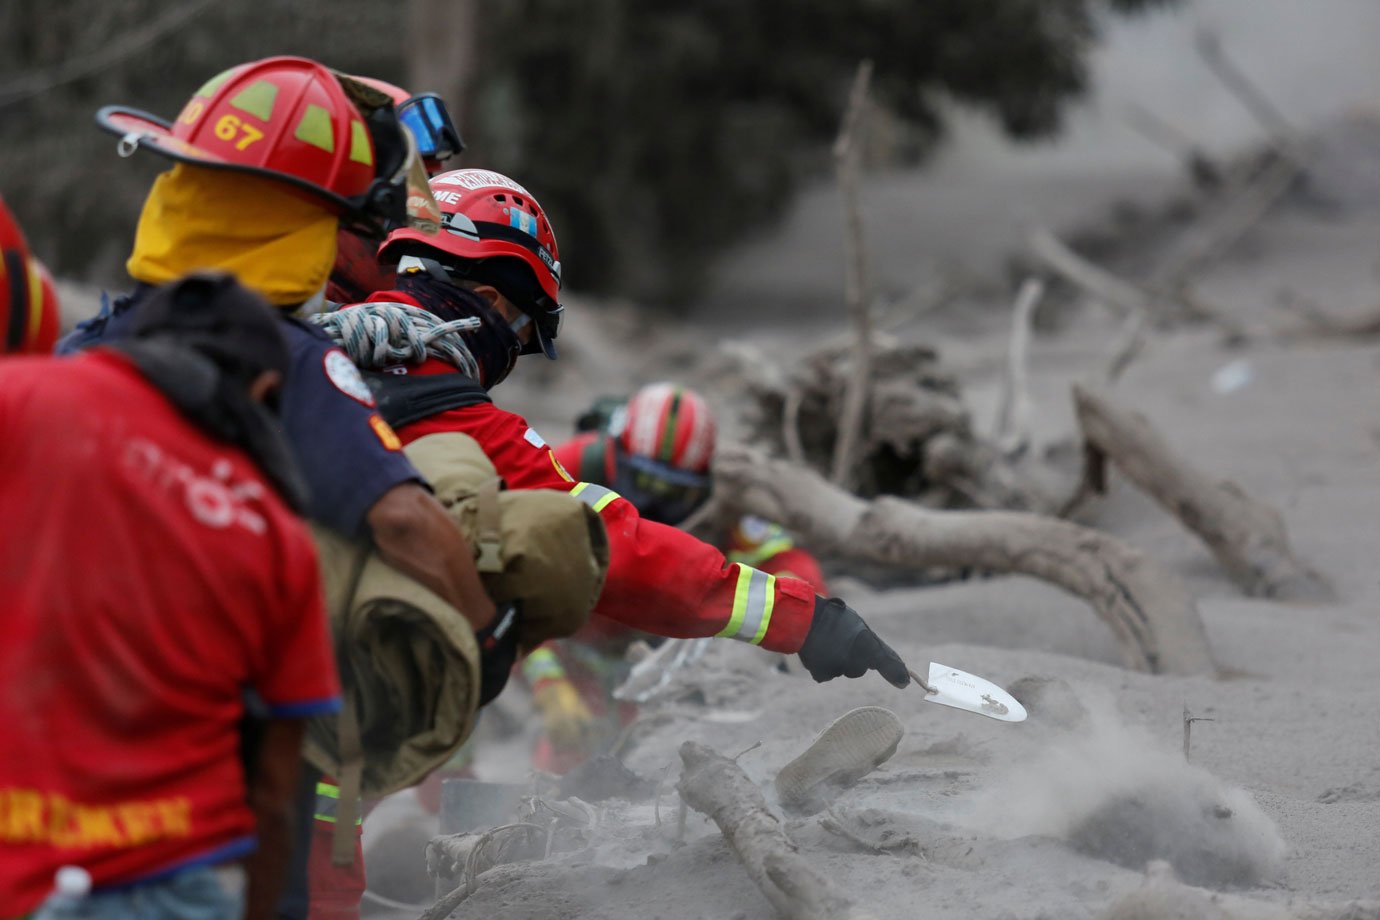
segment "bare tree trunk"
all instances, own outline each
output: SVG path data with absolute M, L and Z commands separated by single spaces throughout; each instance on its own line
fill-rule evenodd
M 1226 571 L 1249 595 L 1288 598 L 1315 598 L 1331 596 L 1325 580 L 1294 557 L 1281 515 L 1274 509 L 1246 495 L 1236 483 L 1214 480 L 1178 456 L 1144 416 L 1118 407 L 1105 398 L 1075 384 L 1073 392 L 1077 417 L 1089 450 L 1100 453 L 1205 543 Z
M 1031 439 L 1032 410 L 1028 382 L 1029 352 L 1034 313 L 1044 293 L 1044 282 L 1032 276 L 1023 282 L 1013 306 L 1012 328 L 1008 348 L 1006 373 L 1003 377 L 994 431 L 994 440 L 1007 456 L 1017 455 L 1027 447 Z
M 408 18 L 407 90 L 413 93 L 434 92 L 442 96 L 464 138 L 466 120 L 473 112 L 469 95 L 472 74 L 477 69 L 478 0 L 410 0 Z
M 860 200 L 860 160 L 859 145 L 873 64 L 869 59 L 859 63 L 842 127 L 833 150 L 846 217 L 848 262 L 844 297 L 855 328 L 852 374 L 847 386 L 833 459 L 831 482 L 846 488 L 852 481 L 872 374 L 872 327 L 870 311 L 870 294 Z
M 751 878 L 782 917 L 791 920 L 862 920 L 867 916 L 826 877 L 817 871 L 799 852 L 782 828 L 780 820 L 769 810 L 762 792 L 734 761 L 697 742 L 686 741 L 679 750 L 685 768 L 677 788 L 686 804 L 711 818 L 720 829 Z
M 869 503 L 829 484 L 815 473 L 744 447 L 721 447 L 715 463 L 716 492 L 726 504 L 780 523 L 816 548 L 848 557 L 915 569 L 975 567 L 995 572 L 1025 574 L 1050 582 L 1085 600 L 1116 635 L 1126 667 L 1142 671 L 1196 674 L 1215 673 L 1215 667 L 1195 603 L 1179 579 L 1131 547 L 1110 536 L 1054 518 L 1019 512 L 945 512 L 928 510 L 902 499 L 882 498 Z

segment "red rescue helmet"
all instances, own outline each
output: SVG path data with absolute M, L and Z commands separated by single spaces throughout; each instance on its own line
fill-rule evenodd
M 533 321 L 537 331 L 523 353 L 533 353 L 539 348 L 552 360 L 557 356 L 554 342 L 560 329 L 564 309 L 560 304 L 561 266 L 556 238 L 543 209 L 526 189 L 503 174 L 481 169 L 462 169 L 439 174 L 429 183 L 441 213 L 441 232 L 431 237 L 406 227 L 390 233 L 378 253 L 381 262 L 399 262 L 399 271 L 425 271 L 451 282 L 466 279 L 492 285 Z
M 46 353 L 52 350 L 59 333 L 59 306 L 52 278 L 39 261 L 31 256 L 21 229 L 0 198 L 0 353 Z
M 621 430 L 617 435 L 618 444 L 626 455 L 656 461 L 674 469 L 703 474 L 709 470 L 716 439 L 716 424 L 707 402 L 693 390 L 670 383 L 662 382 L 645 386 L 636 392 L 626 406 Z
M 119 106 L 105 106 L 96 115 L 99 126 L 121 137 L 119 151 L 124 157 L 145 146 L 166 157 L 193 165 L 247 172 L 286 182 L 313 194 L 347 218 L 379 226 L 413 221 L 424 227 L 438 219 L 413 138 L 401 126 L 391 98 L 384 92 L 306 58 L 274 57 L 233 67 L 208 80 L 191 98 L 172 125 L 148 113 Z

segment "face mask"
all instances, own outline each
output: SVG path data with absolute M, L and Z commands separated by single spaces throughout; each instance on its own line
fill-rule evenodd
M 481 325 L 478 329 L 461 333 L 467 346 L 480 368 L 480 384 L 491 390 L 510 373 L 521 351 L 521 343 L 506 319 L 485 299 L 474 293 L 421 272 L 398 275 L 397 289 L 415 298 L 423 308 L 445 321 L 469 318 L 480 319 Z

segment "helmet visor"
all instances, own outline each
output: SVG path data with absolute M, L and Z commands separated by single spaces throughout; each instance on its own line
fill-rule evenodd
M 443 100 L 436 94 L 427 93 L 413 96 L 397 107 L 398 120 L 411 131 L 417 142 L 418 150 L 422 157 L 438 161 L 442 161 L 463 152 L 464 144 Z

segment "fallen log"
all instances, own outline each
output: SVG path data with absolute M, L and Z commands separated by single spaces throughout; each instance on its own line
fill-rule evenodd
M 781 523 L 817 551 L 905 568 L 976 568 L 999 573 L 1025 574 L 1047 581 L 1085 600 L 1116 635 L 1126 667 L 1141 671 L 1192 674 L 1214 674 L 1215 667 L 1197 607 L 1180 580 L 1135 549 L 1108 535 L 1055 518 L 1023 512 L 932 511 L 905 500 L 887 497 L 868 502 L 832 486 L 814 472 L 739 445 L 720 448 L 714 466 L 717 496 L 728 506 Z
M 1324 578 L 1294 557 L 1281 515 L 1273 508 L 1249 496 L 1234 482 L 1216 481 L 1179 456 L 1143 415 L 1125 409 L 1077 384 L 1073 390 L 1076 414 L 1092 462 L 1109 462 L 1202 540 L 1229 575 L 1248 595 L 1292 599 L 1324 599 L 1332 594 Z
M 782 917 L 788 920 L 862 920 L 869 916 L 804 858 L 785 832 L 779 819 L 769 810 L 762 792 L 734 761 L 701 744 L 687 740 L 679 750 L 685 768 L 677 787 L 683 801 L 715 822 L 751 878 Z

